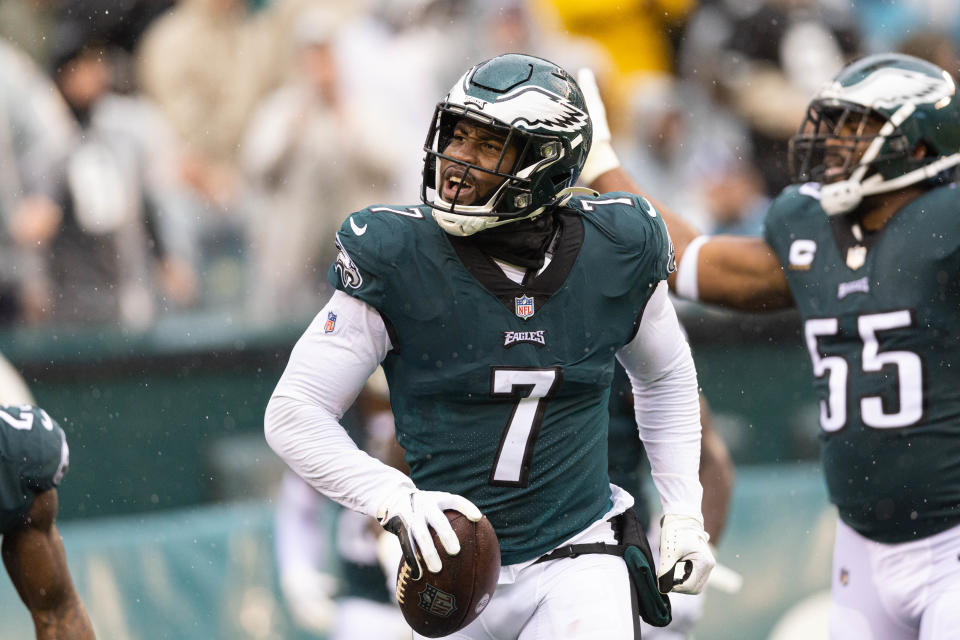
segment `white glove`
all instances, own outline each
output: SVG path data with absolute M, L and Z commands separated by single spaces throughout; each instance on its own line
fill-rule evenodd
M 399 538 L 404 559 L 411 569 L 412 580 L 418 580 L 422 574 L 420 556 L 431 573 L 439 572 L 442 565 L 428 528 L 433 528 L 447 553 L 456 556 L 460 551 L 460 544 L 443 510 L 452 509 L 465 515 L 470 520 L 477 523 L 483 515 L 472 502 L 461 496 L 444 492 L 422 491 L 405 486 L 390 495 L 378 509 L 377 517 L 381 525 Z
M 692 517 L 672 514 L 667 514 L 662 517 L 661 528 L 658 579 L 662 593 L 673 592 L 692 594 L 701 593 L 716 562 L 708 544 L 709 536 L 705 531 L 700 520 Z
M 587 109 L 593 128 L 592 144 L 580 176 L 581 181 L 587 185 L 591 184 L 595 179 L 604 173 L 620 166 L 620 162 L 611 144 L 611 134 L 607 120 L 605 107 L 600 95 L 593 71 L 588 68 L 581 68 L 577 74 L 577 80 L 584 97 Z
M 293 620 L 302 628 L 324 636 L 329 632 L 335 617 L 336 607 L 333 597 L 337 587 L 337 581 L 333 576 L 310 568 L 299 568 L 285 571 L 281 577 L 281 588 L 285 602 Z

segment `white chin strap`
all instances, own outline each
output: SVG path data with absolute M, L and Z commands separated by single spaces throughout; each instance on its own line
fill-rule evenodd
M 496 216 L 472 215 L 457 214 L 437 209 L 433 209 L 432 213 L 439 226 L 448 234 L 462 237 L 471 235 L 484 230 L 536 217 L 544 211 L 545 207 L 540 207 L 524 217 L 501 219 Z
M 906 103 L 890 116 L 863 154 L 858 165 L 848 180 L 821 185 L 820 194 L 821 206 L 829 216 L 845 214 L 855 209 L 862 201 L 864 197 L 894 191 L 933 177 L 947 169 L 960 164 L 960 152 L 942 157 L 934 162 L 887 181 L 879 174 L 875 174 L 864 180 L 864 176 L 871 162 L 876 158 L 887 139 L 916 109 L 916 104 Z
M 851 178 L 837 183 L 822 185 L 820 189 L 821 206 L 829 216 L 845 214 L 855 209 L 862 201 L 864 197 L 894 191 L 933 177 L 950 168 L 960 164 L 960 153 L 955 153 L 941 158 L 936 161 L 890 180 L 884 180 L 880 174 L 876 174 L 865 180 L 861 178 L 867 167 L 861 164 Z
M 547 207 L 540 207 L 525 216 L 503 219 L 496 216 L 480 215 L 469 215 L 454 213 L 434 208 L 432 212 L 434 218 L 442 229 L 449 234 L 462 237 L 469 236 L 483 230 L 538 217 Z M 595 197 L 599 194 L 591 189 L 580 187 L 568 187 L 558 192 L 556 200 L 557 206 L 563 206 L 576 194 L 587 195 Z M 438 201 L 448 204 L 438 197 Z

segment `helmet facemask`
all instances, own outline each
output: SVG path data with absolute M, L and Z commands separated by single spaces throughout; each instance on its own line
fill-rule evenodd
M 799 132 L 790 142 L 791 171 L 796 182 L 816 182 L 820 184 L 820 203 L 830 216 L 854 211 L 865 197 L 894 191 L 945 175 L 945 171 L 960 164 L 960 120 L 953 81 L 946 72 L 927 62 L 900 54 L 885 54 L 866 58 L 849 66 L 819 92 L 811 103 Z
M 480 230 L 534 217 L 544 210 L 544 203 L 535 197 L 535 186 L 531 178 L 563 158 L 566 152 L 561 141 L 553 136 L 530 133 L 505 124 L 477 111 L 441 102 L 436 109 L 424 148 L 426 155 L 421 198 L 439 212 L 438 219 L 447 231 L 459 235 L 470 235 Z M 461 121 L 494 134 L 503 143 L 499 158 L 493 168 L 486 168 L 445 153 Z M 466 185 L 475 185 L 490 175 L 500 182 L 475 195 L 470 203 L 461 202 L 461 192 Z M 451 196 L 444 198 L 445 184 L 452 177 L 460 182 Z M 555 187 L 557 192 L 573 183 L 573 179 L 567 177 L 563 184 Z
M 436 108 L 426 140 L 421 200 L 433 208 L 433 217 L 446 232 L 454 235 L 467 236 L 489 228 L 533 218 L 570 197 L 589 150 L 592 139 L 592 127 L 582 93 L 572 77 L 552 62 L 523 54 L 504 54 L 480 63 L 463 74 Z M 451 142 L 454 129 L 460 123 L 482 131 L 469 144 L 483 143 L 486 134 L 491 134 L 503 151 L 499 158 L 483 153 L 473 158 L 483 147 L 465 149 L 470 153 L 461 153 Z
M 878 173 L 881 179 L 902 175 L 922 165 L 924 160 L 914 157 L 907 138 L 900 128 L 887 121 L 883 115 L 866 107 L 851 104 L 836 106 L 814 102 L 809 108 L 799 133 L 790 140 L 790 168 L 795 182 L 817 182 L 824 186 L 856 178 L 862 183 Z

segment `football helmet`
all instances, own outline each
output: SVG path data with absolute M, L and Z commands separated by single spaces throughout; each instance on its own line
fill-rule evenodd
M 866 196 L 897 190 L 937 176 L 960 163 L 960 111 L 954 82 L 950 74 L 932 63 L 904 54 L 880 54 L 866 57 L 847 66 L 814 96 L 798 133 L 790 142 L 791 170 L 796 182 L 819 182 L 821 205 L 830 216 L 853 211 Z
M 546 60 L 524 54 L 504 54 L 480 63 L 466 72 L 437 106 L 426 138 L 421 200 L 433 208 L 434 217 L 446 232 L 465 237 L 482 230 L 537 216 L 549 206 L 560 201 L 577 180 L 591 146 L 592 127 L 581 91 L 574 79 L 560 67 Z M 492 170 L 445 154 L 456 125 L 467 118 L 471 124 L 494 132 L 505 140 L 499 161 Z M 464 184 L 482 174 L 498 178 L 497 185 L 468 204 L 457 202 Z M 440 173 L 442 161 L 458 165 L 461 170 L 459 185 L 452 197 L 443 198 Z M 516 150 L 516 159 L 507 167 L 505 160 L 508 149 Z

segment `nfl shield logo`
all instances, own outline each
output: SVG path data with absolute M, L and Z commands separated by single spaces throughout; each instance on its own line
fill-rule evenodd
M 448 617 L 457 609 L 454 596 L 435 587 L 433 585 L 427 584 L 424 591 L 420 592 L 418 606 L 433 615 L 444 618 Z
M 337 318 L 337 316 L 334 312 L 330 311 L 328 315 L 327 319 L 324 325 L 324 333 L 329 334 L 334 331 Z
M 530 317 L 534 314 L 534 298 L 526 296 L 515 298 L 515 314 L 522 319 L 526 319 Z

